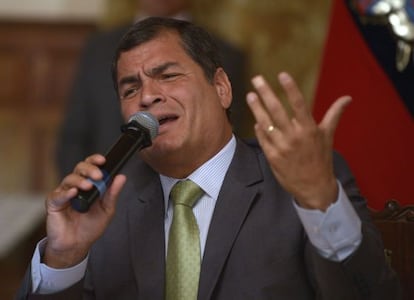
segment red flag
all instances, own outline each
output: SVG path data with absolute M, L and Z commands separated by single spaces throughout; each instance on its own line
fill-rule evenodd
M 345 110 L 336 132 L 334 148 L 345 157 L 355 176 L 362 193 L 367 198 L 369 206 L 376 209 L 382 209 L 386 200 L 395 199 L 402 204 L 414 204 L 414 121 L 413 117 L 414 89 L 414 63 L 411 52 L 410 60 L 403 70 L 398 70 L 396 63 L 397 40 L 387 24 L 364 22 L 360 15 L 352 8 L 352 4 L 345 0 L 334 0 L 331 18 L 314 101 L 314 115 L 319 121 L 331 103 L 341 95 L 352 95 L 353 101 Z M 365 0 L 364 4 L 376 2 Z

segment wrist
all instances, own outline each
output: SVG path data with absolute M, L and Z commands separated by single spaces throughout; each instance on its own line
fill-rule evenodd
M 295 196 L 295 200 L 300 207 L 307 209 L 317 209 L 324 212 L 327 210 L 330 205 L 337 201 L 338 193 L 338 187 L 335 177 L 334 179 L 329 180 L 323 184 L 321 184 L 319 188 L 314 189 L 308 193 L 303 195 Z
M 41 262 L 52 268 L 59 269 L 69 268 L 79 264 L 86 258 L 88 253 L 88 249 L 77 249 L 67 250 L 61 251 L 63 250 L 57 250 L 47 244 L 46 245 L 42 258 L 41 256 Z

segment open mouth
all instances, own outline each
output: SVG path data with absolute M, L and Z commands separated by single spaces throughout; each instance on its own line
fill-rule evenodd
M 179 118 L 176 116 L 168 115 L 170 116 L 164 116 L 160 117 L 158 121 L 160 126 L 164 125 L 165 124 L 176 120 L 177 119 Z

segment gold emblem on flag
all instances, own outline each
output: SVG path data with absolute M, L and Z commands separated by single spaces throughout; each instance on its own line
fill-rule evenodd
M 405 70 L 410 61 L 412 55 L 414 60 L 414 54 L 413 50 L 414 46 L 414 16 L 410 16 L 407 9 L 408 4 L 406 0 L 380 0 L 378 1 L 372 1 L 369 10 L 364 11 L 364 15 L 370 19 L 377 22 L 384 23 L 388 25 L 397 41 L 396 58 L 396 69 L 401 72 Z M 361 7 L 361 1 L 356 1 L 355 5 Z M 414 7 L 411 3 L 411 5 L 414 10 Z

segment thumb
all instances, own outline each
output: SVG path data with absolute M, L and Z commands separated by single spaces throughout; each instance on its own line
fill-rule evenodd
M 326 134 L 329 139 L 332 140 L 334 134 L 339 122 L 341 116 L 344 111 L 346 106 L 351 102 L 352 98 L 349 96 L 343 96 L 339 98 L 338 98 L 328 109 L 319 125 L 319 128 L 323 130 Z
M 126 181 L 126 176 L 120 174 L 114 177 L 114 179 L 106 192 L 102 202 L 102 206 L 104 210 L 112 214 L 115 210 L 116 204 L 119 194 L 121 191 Z

